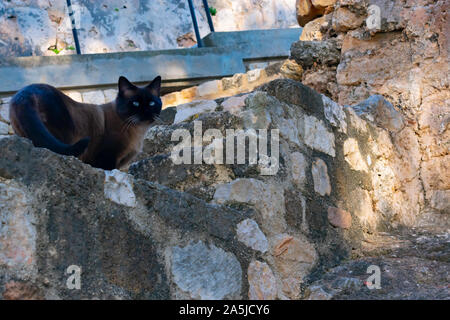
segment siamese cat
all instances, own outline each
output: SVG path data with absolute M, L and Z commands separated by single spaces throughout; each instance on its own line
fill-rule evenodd
M 47 84 L 32 84 L 19 91 L 12 99 L 10 103 L 10 117 L 12 126 L 16 134 L 31 140 L 36 147 L 42 147 L 63 155 L 70 155 L 75 156 L 94 167 L 110 170 L 123 167 L 129 164 L 142 149 L 144 136 L 151 123 L 158 119 L 162 108 L 162 102 L 160 98 L 161 77 L 157 76 L 148 86 L 138 87 L 129 82 L 125 77 L 120 77 L 118 83 L 118 94 L 116 100 L 102 105 L 98 105 L 76 102 L 59 90 Z

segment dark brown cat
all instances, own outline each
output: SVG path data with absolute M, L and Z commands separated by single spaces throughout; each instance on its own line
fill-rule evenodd
M 54 87 L 44 84 L 32 84 L 19 91 L 12 99 L 10 105 L 10 118 L 13 129 L 20 136 L 29 138 L 35 146 L 47 148 L 59 154 L 76 156 L 84 162 L 96 167 L 108 170 L 122 167 L 130 163 L 141 150 L 145 133 L 161 112 L 162 104 L 160 97 L 161 77 L 157 76 L 147 87 L 137 87 L 132 84 L 124 77 L 120 77 L 118 84 L 119 92 L 115 101 L 102 105 L 96 105 L 76 102 Z

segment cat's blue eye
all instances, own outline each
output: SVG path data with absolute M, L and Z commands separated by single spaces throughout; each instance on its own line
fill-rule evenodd
M 135 107 L 139 107 L 139 102 L 138 101 L 134 101 L 133 104 Z
M 152 106 L 150 107 L 155 106 L 155 102 L 153 101 L 152 100 L 149 104 L 149 106 Z

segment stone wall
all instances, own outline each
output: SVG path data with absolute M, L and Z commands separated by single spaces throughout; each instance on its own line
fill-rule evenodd
M 196 44 L 187 1 L 170 0 L 164 1 L 109 0 L 100 2 L 85 0 L 73 1 L 77 20 L 82 53 L 96 53 L 167 49 L 190 46 Z M 9 1 L 0 1 L 0 56 L 56 55 L 74 54 L 74 43 L 65 1 L 29 0 L 13 0 Z M 256 29 L 285 28 L 295 26 L 295 0 L 262 0 L 258 1 L 242 0 L 215 0 L 209 2 L 210 6 L 216 8 L 217 13 L 213 18 L 216 31 L 234 31 Z M 201 0 L 195 0 L 196 12 L 202 37 L 209 33 L 209 29 Z
M 443 212 L 449 212 L 450 195 L 449 158 L 450 143 L 449 116 L 450 112 L 449 67 L 449 41 L 448 1 L 413 0 L 409 1 L 359 0 L 322 1 L 329 2 L 326 10 L 314 15 L 314 5 L 321 1 L 300 0 L 297 15 L 305 26 L 300 41 L 294 44 L 291 51 L 292 57 L 302 68 L 301 78 L 303 83 L 312 87 L 344 105 L 355 105 L 375 94 L 383 95 L 406 119 L 406 128 L 392 136 L 409 151 L 403 155 L 409 158 L 412 166 L 406 179 L 410 181 L 417 179 L 423 188 L 426 207 Z
M 0 209 L 2 220 L 0 236 L 0 293 L 3 298 L 37 298 L 204 299 L 296 299 L 308 297 L 310 291 L 305 289 L 316 274 L 336 265 L 343 259 L 364 253 L 362 242 L 373 233 L 415 223 L 419 217 L 420 193 L 410 192 L 409 184 L 414 184 L 415 180 L 402 179 L 411 165 L 405 155 L 410 153 L 391 138 L 392 132 L 403 126 L 403 118 L 383 98 L 375 97 L 366 101 L 364 110 L 342 106 L 294 80 L 278 79 L 243 97 L 239 95 L 215 100 L 206 100 L 164 109 L 163 116 L 168 124 L 153 126 L 147 134 L 139 161 L 131 165 L 127 172 L 94 169 L 72 157 L 61 156 L 44 149 L 34 148 L 27 140 L 13 136 L 0 138 Z M 177 129 L 185 129 L 192 133 L 200 122 L 204 131 L 217 128 L 224 137 L 202 143 L 204 153 L 227 139 L 226 130 L 279 129 L 279 168 L 271 175 L 263 175 L 264 162 L 239 164 L 174 164 L 170 154 L 177 143 L 170 138 Z M 73 264 L 82 268 L 81 290 L 68 290 L 66 269 Z M 379 126 L 387 122 L 388 131 Z M 408 130 L 400 134 L 408 138 Z

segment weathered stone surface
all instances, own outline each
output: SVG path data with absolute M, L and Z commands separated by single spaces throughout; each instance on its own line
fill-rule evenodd
M 203 83 L 197 87 L 197 92 L 198 96 L 202 97 L 206 97 L 210 95 L 214 94 L 220 91 L 221 89 L 221 81 L 217 80 L 211 80 L 213 81 L 208 81 Z
M 16 137 L 0 139 L 0 198 L 0 216 L 3 223 L 0 227 L 0 263 L 2 270 L 0 281 L 0 294 L 5 298 L 25 298 L 37 296 L 48 299 L 162 299 L 188 297 L 176 287 L 185 284 L 189 288 L 188 279 L 194 278 L 185 274 L 177 284 L 171 280 L 173 270 L 166 263 L 179 271 L 188 255 L 197 262 L 200 255 L 208 263 L 196 263 L 207 268 L 207 272 L 195 275 L 208 277 L 212 275 L 217 280 L 206 282 L 200 281 L 191 286 L 204 289 L 194 292 L 202 297 L 231 298 L 242 298 L 246 293 L 241 292 L 242 271 L 236 253 L 247 265 L 251 250 L 236 242 L 236 224 L 249 217 L 249 211 L 242 212 L 216 205 L 210 205 L 195 197 L 119 173 L 110 172 L 111 179 L 108 183 L 121 186 L 124 180 L 132 179 L 131 188 L 126 182 L 126 192 L 134 192 L 136 207 L 129 207 L 120 196 L 117 202 L 110 200 L 105 192 L 105 173 L 82 163 L 73 157 L 62 157 L 42 148 L 34 148 L 28 140 Z M 82 268 L 81 290 L 69 290 L 63 285 L 69 276 L 65 272 L 71 264 Z M 177 263 L 170 262 L 171 255 L 164 257 L 165 253 L 175 252 L 174 248 L 179 248 Z M 186 246 L 184 237 L 188 237 L 194 244 Z M 196 267 L 195 262 L 187 264 L 191 267 Z M 209 247 L 199 240 L 209 242 Z M 13 285 L 12 280 L 20 285 Z
M 9 111 L 9 104 L 5 104 L 7 103 L 3 104 L 0 104 L 0 121 L 3 121 L 8 123 L 10 122 Z
M 322 299 L 352 300 L 356 299 L 371 300 L 387 299 L 398 300 L 418 300 L 427 299 L 448 300 L 450 296 L 447 286 L 441 284 L 447 282 L 449 264 L 448 259 L 449 251 L 447 247 L 448 236 L 433 228 L 429 230 L 418 230 L 404 234 L 396 232 L 370 237 L 370 246 L 365 247 L 360 257 L 348 261 L 325 272 L 304 291 L 311 293 L 309 299 Z M 369 289 L 366 282 L 373 282 L 368 271 L 370 266 L 379 266 L 381 274 L 380 289 Z
M 374 121 L 377 125 L 390 131 L 397 132 L 404 128 L 404 121 L 402 115 L 385 99 L 379 95 L 374 95 L 357 105 L 353 107 L 357 114 L 369 120 L 370 121 Z
M 258 224 L 252 219 L 246 219 L 239 223 L 236 230 L 238 240 L 242 242 L 249 247 L 255 250 L 257 250 L 263 253 L 268 250 L 268 242 L 265 236 L 259 228 Z
M 83 101 L 84 103 L 97 104 L 104 104 L 105 102 L 105 97 L 102 91 L 98 90 L 97 91 L 93 91 L 83 92 L 82 95 Z
M 449 214 L 450 212 L 450 190 L 433 190 L 431 195 L 430 204 L 432 208 L 437 210 L 440 212 Z
M 325 16 L 322 16 L 307 23 L 304 27 L 301 34 L 300 39 L 302 41 L 319 41 L 323 40 L 323 35 L 321 29 L 327 26 L 329 17 Z
M 222 106 L 224 111 L 227 111 L 233 114 L 235 114 L 239 112 L 245 105 L 245 101 L 248 96 L 249 95 L 240 95 L 242 96 L 237 96 L 228 98 L 220 105 Z
M 114 89 L 106 89 L 108 90 L 104 90 L 103 93 L 105 97 L 105 102 L 110 102 L 115 100 L 117 96 L 118 92 L 118 90 Z
M 327 66 L 321 66 L 319 67 L 313 67 L 309 69 L 304 72 L 301 80 L 303 84 L 304 84 L 320 93 L 330 97 L 336 101 L 339 91 L 336 81 L 336 67 L 334 66 L 331 67 Z
M 218 106 L 215 101 L 207 100 L 198 100 L 193 102 L 177 106 L 177 112 L 173 123 L 178 123 L 184 121 L 188 119 L 192 116 L 206 112 L 210 112 L 215 110 Z
M 241 203 L 246 203 L 254 205 L 261 215 L 260 221 L 258 221 L 265 233 L 269 235 L 277 233 L 283 232 L 286 226 L 284 218 L 285 208 L 283 192 L 280 188 L 274 185 L 266 184 L 260 180 L 252 179 L 236 179 L 230 183 L 217 186 L 214 196 L 214 200 L 218 203 L 236 202 Z
M 212 245 L 208 246 L 200 241 L 199 242 L 190 244 L 184 247 L 172 247 L 171 269 L 173 280 L 181 292 L 179 298 L 183 297 L 183 293 L 187 293 L 189 298 L 206 300 L 227 298 L 232 299 L 236 299 L 240 297 L 242 277 L 242 270 L 239 262 L 234 255 Z
M 294 61 L 296 60 L 290 59 L 286 59 L 282 66 L 280 70 L 282 75 L 286 78 L 292 79 L 298 81 L 300 81 L 302 77 L 303 72 L 303 68 Z
M 5 290 L 3 293 L 3 299 L 6 300 L 42 300 L 43 298 L 42 292 L 37 287 L 25 282 L 11 281 L 5 284 Z
M 280 234 L 271 239 L 271 254 L 272 254 L 276 271 L 279 272 L 283 285 L 282 292 L 292 299 L 297 299 L 300 294 L 300 284 L 308 272 L 315 264 L 317 256 L 314 246 L 303 239 L 291 236 L 287 234 Z
M 312 170 L 311 168 L 314 184 L 314 191 L 318 193 L 322 196 L 329 195 L 331 194 L 331 186 L 326 163 L 322 160 L 322 159 L 318 158 L 313 162 L 312 166 Z
M 133 186 L 132 177 L 127 174 L 117 170 L 111 171 L 105 171 L 105 180 L 104 193 L 106 198 L 116 203 L 130 207 L 136 207 L 136 198 L 133 190 Z
M 291 57 L 300 65 L 305 69 L 312 67 L 314 63 L 332 66 L 338 64 L 340 60 L 340 52 L 336 45 L 335 41 L 299 41 L 294 43 L 291 47 Z
M 248 296 L 250 300 L 275 300 L 277 296 L 277 286 L 275 277 L 271 269 L 266 263 L 255 260 L 250 263 L 248 270 L 249 291 Z
M 254 82 L 260 79 L 261 76 L 264 71 L 263 69 L 257 68 L 252 70 L 251 69 L 248 73 L 247 71 L 247 79 L 249 83 Z
M 296 152 L 295 152 L 291 154 L 292 172 L 292 178 L 294 182 L 297 186 L 301 187 L 305 184 L 306 178 L 306 170 L 308 165 L 305 157 L 302 153 Z
M 290 79 L 277 79 L 261 86 L 259 89 L 264 92 L 282 102 L 300 107 L 305 110 L 307 110 L 313 114 L 318 115 L 323 115 L 321 108 L 314 108 L 313 106 L 322 106 L 322 97 L 319 93 L 297 81 Z M 259 93 L 256 91 L 255 95 Z
M 9 127 L 8 124 L 4 123 L 5 122 L 0 122 L 0 135 L 8 135 L 9 131 Z
M 341 32 L 350 30 L 358 28 L 365 21 L 365 17 L 357 14 L 344 7 L 340 7 L 335 11 L 333 12 L 332 21 L 332 28 L 336 31 Z
M 433 190 L 450 190 L 450 155 L 446 156 L 433 158 L 428 161 L 422 162 L 422 166 L 421 175 L 425 190 L 426 197 L 429 199 Z
M 310 21 L 319 16 L 329 11 L 331 7 L 335 4 L 336 0 L 297 0 L 296 5 L 297 21 L 302 27 Z
M 327 214 L 328 219 L 331 225 L 341 228 L 345 229 L 349 229 L 350 228 L 352 224 L 352 220 L 351 215 L 349 212 L 339 208 L 333 207 L 328 207 Z
M 347 130 L 346 115 L 343 109 L 344 108 L 326 96 L 322 95 L 323 100 L 324 112 L 325 117 L 333 126 L 338 128 L 338 130 L 344 133 L 347 133 Z
M 7 267 L 15 270 L 20 274 L 28 274 L 36 272 L 36 250 L 37 232 L 36 227 L 37 219 L 31 207 L 30 195 L 26 191 L 24 187 L 12 180 L 4 180 L 0 178 L 0 210 L 1 214 L 0 235 L 0 267 Z
M 306 145 L 314 149 L 325 153 L 333 157 L 335 156 L 335 138 L 333 133 L 328 130 L 322 121 L 312 116 L 305 115 L 300 123 L 300 133 Z
M 369 230 L 373 230 L 376 228 L 379 221 L 379 217 L 375 213 L 373 210 L 372 200 L 368 191 L 361 188 L 356 188 L 352 193 L 355 205 L 354 213 L 360 221 L 361 225 Z
M 312 286 L 308 288 L 310 292 L 308 296 L 308 300 L 330 300 L 332 297 L 332 295 L 328 293 L 320 286 Z
M 360 151 L 357 140 L 353 138 L 348 138 L 344 143 L 343 148 L 344 156 L 346 161 L 350 166 L 353 170 L 362 171 L 368 172 L 368 167 L 365 160 L 364 159 L 361 154 Z

